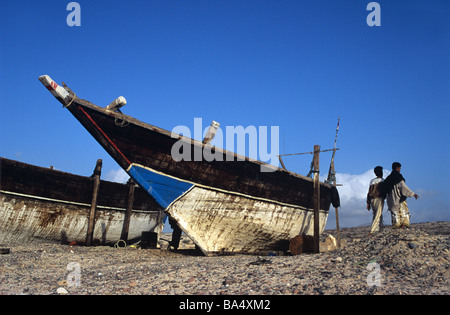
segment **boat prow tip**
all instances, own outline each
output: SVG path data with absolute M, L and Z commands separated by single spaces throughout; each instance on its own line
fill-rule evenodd
M 41 77 L 40 75 L 38 79 L 41 81 L 44 79 L 49 78 L 51 78 L 47 75 L 41 75 Z
M 38 79 L 52 94 L 56 98 L 63 104 L 66 105 L 66 102 L 70 95 L 70 93 L 64 88 L 60 86 L 53 80 L 47 75 L 40 75 Z

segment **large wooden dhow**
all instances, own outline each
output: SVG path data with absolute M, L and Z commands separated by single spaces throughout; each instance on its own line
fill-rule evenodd
M 1 174 L 0 193 L 0 242 L 5 244 L 33 242 L 37 240 L 84 243 L 86 239 L 93 192 L 94 178 L 76 175 L 49 168 L 40 167 L 0 157 Z M 115 183 L 101 180 L 99 185 L 95 218 L 95 227 L 93 231 L 93 240 L 104 244 L 116 242 L 122 238 L 125 216 L 129 203 L 129 196 L 133 195 L 131 216 L 127 227 L 129 240 L 140 238 L 143 232 L 161 233 L 165 216 L 160 207 L 153 198 L 140 188 L 135 188 L 134 193 L 130 194 L 130 185 Z
M 207 141 L 197 141 L 142 122 L 134 118 L 123 114 L 118 108 L 126 103 L 124 98 L 120 97 L 105 108 L 100 107 L 77 97 L 70 88 L 57 85 L 47 74 L 38 78 L 47 88 L 72 114 L 131 177 L 154 198 L 166 212 L 206 255 L 218 253 L 253 253 L 265 251 L 283 251 L 288 248 L 290 240 L 300 234 L 313 235 L 313 183 L 312 179 L 215 147 L 211 148 Z M 331 185 L 320 183 L 320 193 L 319 230 L 324 231 L 332 198 L 335 194 Z M 172 147 L 180 141 L 190 148 L 191 158 L 179 160 L 172 157 Z M 214 159 L 198 158 L 198 153 L 207 151 L 214 155 Z M 262 172 L 261 168 L 272 168 L 271 172 Z

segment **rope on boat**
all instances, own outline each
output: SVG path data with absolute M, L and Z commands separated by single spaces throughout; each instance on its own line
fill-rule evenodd
M 66 86 L 67 90 L 68 88 L 69 90 L 73 96 L 72 100 L 66 105 L 63 106 L 63 108 L 69 107 L 77 97 L 75 93 Z M 65 87 L 65 84 L 64 85 Z
M 123 247 L 126 247 L 127 245 L 127 244 L 124 240 L 120 240 L 118 241 L 114 244 L 114 248 L 119 248 L 123 246 L 120 246 L 121 243 L 125 244 L 124 245 Z
M 117 113 L 115 117 L 115 125 L 120 127 L 124 127 L 128 125 L 130 123 L 125 119 L 125 115 L 122 113 L 120 109 L 117 109 Z

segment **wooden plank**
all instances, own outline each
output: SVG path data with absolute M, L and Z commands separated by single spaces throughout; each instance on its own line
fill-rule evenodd
M 1 190 L 57 200 L 63 202 L 87 205 L 90 207 L 92 199 L 92 178 L 90 177 L 77 175 L 43 167 L 36 166 L 0 157 Z M 101 207 L 121 210 L 125 211 L 127 207 L 129 189 L 128 185 L 124 184 L 101 180 L 97 200 L 97 210 Z M 150 211 L 161 211 L 162 209 L 150 195 L 142 188 L 136 186 L 134 194 L 133 210 Z
M 97 201 L 98 193 L 100 184 L 100 180 L 102 164 L 102 160 L 98 158 L 97 163 L 94 172 L 94 185 L 92 197 L 91 208 L 89 214 L 89 219 L 87 232 L 86 237 L 86 246 L 91 246 L 92 243 L 95 224 L 95 220 Z
M 341 239 L 340 235 L 339 218 L 338 207 L 335 207 L 336 228 L 337 236 L 337 248 L 341 249 Z M 333 160 L 331 166 L 333 174 L 335 173 L 334 161 Z M 336 186 L 336 179 L 334 176 L 333 185 Z
M 128 201 L 127 208 L 125 214 L 121 236 L 121 240 L 128 241 L 128 237 L 130 222 L 133 207 L 134 199 L 135 184 L 134 180 L 130 179 L 128 183 L 129 187 Z
M 170 242 L 170 246 L 171 246 L 176 250 L 178 249 L 179 245 L 181 239 L 182 231 L 175 220 L 169 219 L 169 223 L 173 230 L 172 235 L 172 239 Z
M 315 144 L 314 149 L 314 155 L 313 159 L 314 171 L 314 191 L 313 195 L 314 203 L 314 253 L 319 253 L 320 249 L 319 248 L 319 238 L 320 234 L 319 221 L 320 199 L 320 194 L 319 171 L 319 162 L 320 146 Z
M 334 163 L 334 159 L 336 152 L 337 148 L 336 147 L 337 139 L 339 128 L 340 117 L 338 117 L 338 120 L 336 130 L 334 148 L 329 171 L 329 172 L 327 181 L 330 185 L 332 181 L 333 186 L 337 187 L 336 180 L 336 176 Z M 340 234 L 339 221 L 338 207 L 335 207 L 336 228 L 337 234 L 337 248 L 341 248 Z

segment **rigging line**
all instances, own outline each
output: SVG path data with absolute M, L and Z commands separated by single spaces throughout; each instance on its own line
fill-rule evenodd
M 117 151 L 130 165 L 131 163 L 125 156 L 121 151 L 116 145 L 106 134 L 97 124 L 87 112 L 80 106 L 77 107 L 87 116 L 87 117 L 102 134 Z
M 314 154 L 314 152 L 310 151 L 312 152 L 297 153 L 285 154 L 281 154 L 277 156 L 290 156 L 299 155 L 310 154 Z M 335 148 L 331 149 L 323 150 L 319 151 L 320 153 L 325 152 L 327 152 L 337 150 L 341 150 L 338 148 Z

